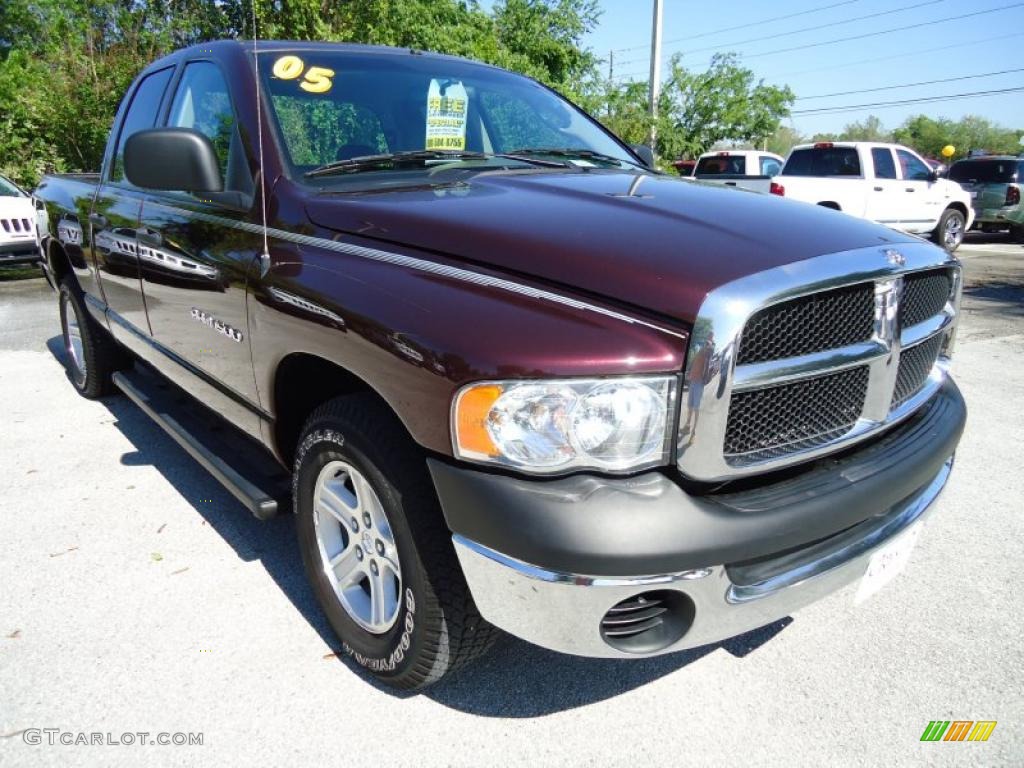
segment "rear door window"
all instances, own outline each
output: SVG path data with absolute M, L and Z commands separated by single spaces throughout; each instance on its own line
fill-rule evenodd
M 855 147 L 814 147 L 794 150 L 784 166 L 783 175 L 818 177 L 860 177 L 862 173 L 859 155 Z
M 1018 162 L 1013 160 L 965 160 L 954 163 L 951 167 L 948 174 L 949 179 L 957 182 L 976 183 L 1011 183 L 1022 177 L 1016 175 L 1018 171 Z
M 896 167 L 893 158 L 891 149 L 886 148 L 876 147 L 871 150 L 875 174 L 876 178 L 883 179 L 897 179 Z

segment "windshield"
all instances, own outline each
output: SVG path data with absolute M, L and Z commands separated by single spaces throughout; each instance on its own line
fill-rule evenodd
M 19 188 L 11 182 L 2 176 L 0 176 L 0 197 L 6 196 L 9 197 L 24 197 L 25 193 Z
M 487 170 L 497 167 L 637 167 L 637 160 L 590 118 L 546 88 L 525 77 L 472 62 L 408 53 L 376 53 L 302 49 L 259 53 L 260 71 L 288 163 L 296 180 L 317 186 L 374 183 L 422 183 L 426 177 L 447 171 Z M 324 166 L 367 156 L 417 152 L 416 163 L 361 163 L 355 176 L 351 162 L 337 173 L 323 173 Z M 304 175 L 316 169 L 322 171 L 310 177 Z
M 1005 183 L 1015 182 L 1019 163 L 1015 160 L 967 160 L 957 162 L 952 165 L 948 173 L 948 178 L 957 182 Z

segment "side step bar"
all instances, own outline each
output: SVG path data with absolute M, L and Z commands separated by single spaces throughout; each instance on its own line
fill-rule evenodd
M 114 385 L 128 397 L 259 519 L 269 519 L 279 512 L 279 502 L 274 496 L 261 488 L 252 480 L 245 477 L 208 444 L 210 440 L 203 440 L 191 430 L 182 425 L 173 412 L 172 397 L 163 395 L 159 390 L 150 392 L 144 377 L 128 372 L 115 372 L 112 377 Z

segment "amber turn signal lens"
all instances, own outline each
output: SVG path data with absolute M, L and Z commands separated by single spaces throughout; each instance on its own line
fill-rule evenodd
M 455 427 L 457 444 L 462 453 L 489 457 L 498 455 L 499 451 L 487 431 L 487 417 L 492 407 L 503 392 L 503 388 L 493 384 L 485 384 L 464 390 L 457 401 Z

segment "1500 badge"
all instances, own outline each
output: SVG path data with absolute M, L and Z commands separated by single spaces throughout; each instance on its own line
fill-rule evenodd
M 241 343 L 243 339 L 243 333 L 229 325 L 213 317 L 204 311 L 192 306 L 191 311 L 191 317 L 195 320 L 201 322 L 208 327 L 226 336 L 236 342 Z

